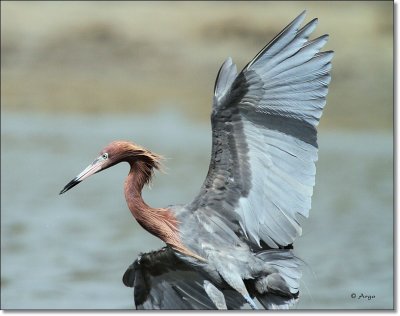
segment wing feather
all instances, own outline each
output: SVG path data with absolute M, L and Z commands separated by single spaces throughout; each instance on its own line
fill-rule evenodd
M 328 42 L 328 35 L 324 35 L 312 40 L 308 38 L 317 26 L 317 18 L 300 28 L 305 16 L 303 12 L 258 53 L 254 59 L 238 75 L 230 57 L 222 66 L 217 77 L 212 116 L 212 130 L 213 134 L 212 155 L 208 174 L 199 194 L 192 203 L 186 207 L 193 212 L 213 212 L 226 221 L 233 230 L 251 243 L 261 245 L 261 241 L 274 248 L 290 245 L 301 233 L 301 228 L 296 216 L 301 215 L 307 217 L 310 209 L 316 170 L 315 165 L 317 158 L 317 127 L 325 105 L 330 81 L 331 62 L 333 55 L 332 51 L 321 52 L 322 47 Z

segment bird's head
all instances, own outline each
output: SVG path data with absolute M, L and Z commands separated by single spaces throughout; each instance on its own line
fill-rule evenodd
M 131 167 L 136 163 L 139 162 L 142 169 L 148 176 L 148 180 L 150 180 L 153 169 L 160 169 L 161 161 L 162 157 L 134 143 L 126 141 L 114 141 L 108 145 L 102 150 L 97 158 L 86 168 L 72 180 L 61 190 L 60 194 L 64 193 L 84 180 L 92 175 L 108 168 L 123 161 L 130 163 Z

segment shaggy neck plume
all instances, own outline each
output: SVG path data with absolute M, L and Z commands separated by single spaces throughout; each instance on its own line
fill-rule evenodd
M 126 159 L 130 164 L 131 168 L 125 183 L 125 195 L 128 206 L 132 214 L 140 225 L 145 229 L 175 249 L 187 253 L 188 252 L 180 241 L 178 229 L 178 223 L 174 215 L 168 209 L 160 208 L 153 208 L 149 206 L 143 201 L 142 194 L 142 190 L 145 184 L 149 183 L 153 174 L 154 169 L 159 167 L 159 160 L 153 154 L 151 159 L 149 156 L 144 156 L 138 157 L 136 154 L 133 159 Z
M 177 221 L 168 209 L 158 208 L 153 208 L 145 203 L 142 197 L 142 190 L 145 184 L 149 183 L 153 174 L 153 168 L 159 167 L 144 160 L 138 160 L 137 157 L 133 160 L 128 160 L 131 168 L 125 183 L 125 197 L 129 208 L 132 214 L 141 226 L 151 233 L 158 237 L 167 243 L 171 243 L 171 232 L 174 236 L 177 231 Z
M 144 185 L 150 182 L 154 169 L 159 169 L 159 160 L 148 159 L 148 157 L 141 157 L 144 159 L 138 159 L 137 155 L 134 157 L 126 159 L 130 164 L 130 171 L 125 183 L 125 195 L 128 206 L 132 214 L 140 225 L 145 229 L 162 240 L 176 250 L 187 255 L 194 257 L 205 262 L 205 259 L 194 253 L 183 245 L 179 237 L 178 222 L 174 215 L 169 209 L 159 208 L 153 208 L 149 206 L 143 201 L 142 192 Z

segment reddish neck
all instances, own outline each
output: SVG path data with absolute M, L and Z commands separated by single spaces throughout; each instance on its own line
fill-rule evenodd
M 180 252 L 198 259 L 205 262 L 205 259 L 193 252 L 184 245 L 180 239 L 177 220 L 173 213 L 168 209 L 158 208 L 152 208 L 145 203 L 142 198 L 142 190 L 144 185 L 150 180 L 152 167 L 147 165 L 145 162 L 136 160 L 137 161 L 129 161 L 131 168 L 125 183 L 125 195 L 128 206 L 132 214 L 140 225 L 145 229 L 162 240 L 176 250 Z
M 131 169 L 125 182 L 125 197 L 129 208 L 132 214 L 140 225 L 148 231 L 168 244 L 174 243 L 173 236 L 177 234 L 177 222 L 172 213 L 168 209 L 158 208 L 153 208 L 149 206 L 143 201 L 142 194 L 142 190 L 145 184 L 148 182 L 152 172 L 151 167 L 144 162 L 136 160 L 137 161 L 130 162 Z

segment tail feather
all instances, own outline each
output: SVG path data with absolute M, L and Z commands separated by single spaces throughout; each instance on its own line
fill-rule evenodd
M 298 299 L 291 298 L 291 299 L 272 294 L 267 294 L 265 295 L 258 295 L 257 298 L 261 305 L 266 309 L 288 309 L 297 302 Z
M 286 309 L 297 302 L 299 294 L 299 284 L 302 273 L 301 272 L 302 261 L 293 254 L 292 250 L 273 249 L 275 250 L 268 250 L 257 253 L 256 257 L 263 260 L 268 266 L 269 273 L 260 277 L 255 280 L 256 297 L 263 306 L 268 309 Z

